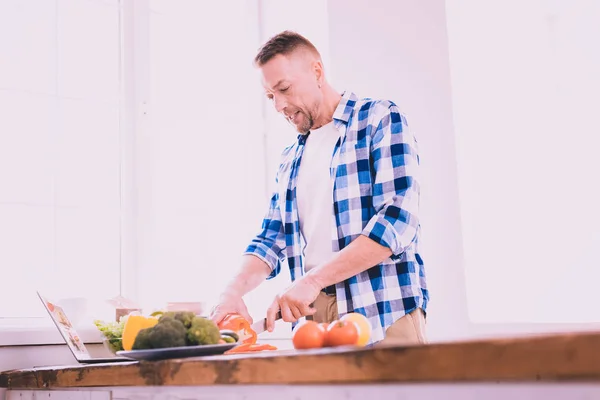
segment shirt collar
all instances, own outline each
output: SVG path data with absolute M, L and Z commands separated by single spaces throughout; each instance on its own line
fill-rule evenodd
M 356 104 L 358 98 L 353 92 L 347 91 L 342 92 L 342 97 L 333 115 L 333 119 L 336 119 L 346 123 L 349 121 L 353 109 Z
M 338 120 L 344 123 L 348 122 L 352 113 L 353 109 L 357 102 L 358 98 L 353 92 L 347 91 L 342 91 L 342 96 L 339 103 L 334 112 L 333 117 L 334 120 Z M 301 145 L 305 144 L 310 132 L 306 134 L 300 134 L 297 136 L 298 142 Z

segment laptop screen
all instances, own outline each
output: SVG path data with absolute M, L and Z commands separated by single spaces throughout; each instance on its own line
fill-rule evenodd
M 47 311 L 57 327 L 60 333 L 66 342 L 68 346 L 77 360 L 86 360 L 92 358 L 83 343 L 80 337 L 66 315 L 63 309 L 59 306 L 42 295 L 38 291 L 38 295 Z

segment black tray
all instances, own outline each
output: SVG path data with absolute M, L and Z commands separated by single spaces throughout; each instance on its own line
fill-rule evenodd
M 143 350 L 117 351 L 116 354 L 120 356 L 130 358 L 136 360 L 152 361 L 159 360 L 196 357 L 201 356 L 215 355 L 222 354 L 226 351 L 241 344 L 239 343 L 228 343 L 224 344 L 210 345 L 186 346 Z

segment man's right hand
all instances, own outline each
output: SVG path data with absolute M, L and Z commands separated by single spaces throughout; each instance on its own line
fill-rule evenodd
M 219 302 L 212 310 L 210 316 L 211 320 L 218 324 L 229 314 L 239 314 L 251 324 L 254 323 L 243 300 L 241 296 L 234 294 L 226 294 L 221 296 Z

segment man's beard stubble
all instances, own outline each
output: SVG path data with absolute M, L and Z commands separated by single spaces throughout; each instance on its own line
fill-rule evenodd
M 314 125 L 314 120 L 311 114 L 309 113 L 305 113 L 301 110 L 300 113 L 304 117 L 302 123 L 298 126 L 296 126 L 296 128 L 299 133 L 304 135 L 307 134 Z

